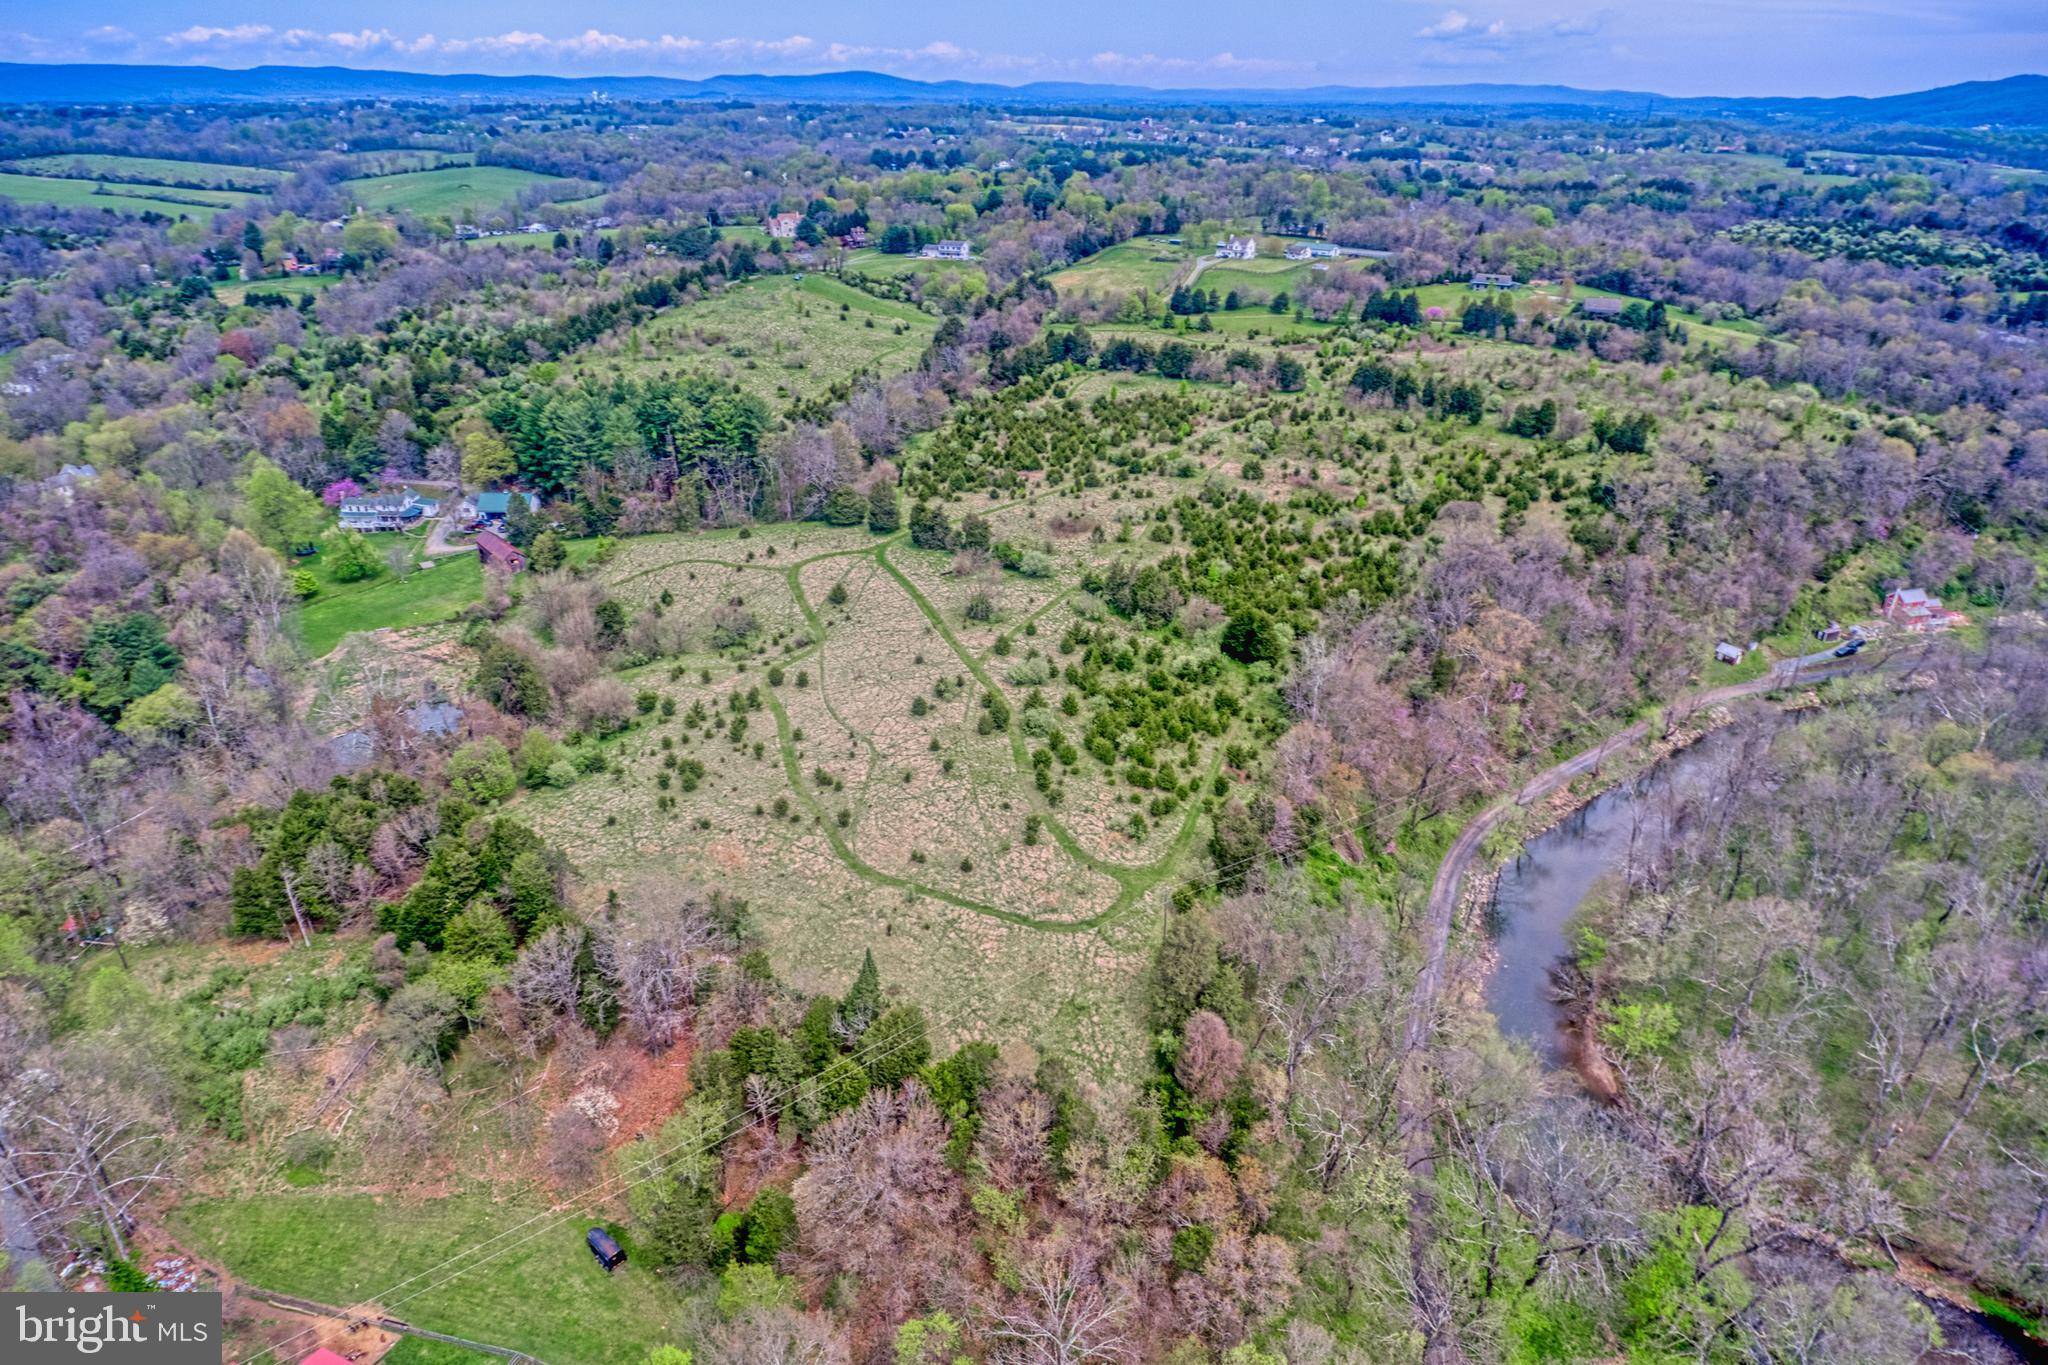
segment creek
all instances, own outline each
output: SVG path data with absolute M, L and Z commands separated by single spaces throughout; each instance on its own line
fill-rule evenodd
M 1731 772 L 1742 765 L 1750 742 L 1759 737 L 1753 726 L 1737 725 L 1716 730 L 1572 812 L 1558 824 L 1528 840 L 1522 853 L 1500 871 L 1485 922 L 1497 954 L 1486 984 L 1485 1001 L 1503 1035 L 1529 1043 L 1549 1071 L 1574 1067 L 1576 1049 L 1571 1015 L 1558 990 L 1554 969 L 1572 955 L 1571 926 L 1574 915 L 1605 879 L 1631 876 L 1651 865 L 1687 822 L 1712 817 Z M 1941 1325 L 1945 1345 L 1926 1359 L 2007 1364 L 2048 1361 L 2040 1345 L 2004 1321 L 1933 1296 L 1921 1296 Z M 1800 1240 L 1781 1250 L 1780 1258 L 1803 1258 L 1812 1274 L 1827 1266 L 1845 1275 L 1852 1273 L 1821 1247 Z M 1597 1091 L 1592 1078 L 1606 1067 L 1578 1066 L 1581 1076 Z

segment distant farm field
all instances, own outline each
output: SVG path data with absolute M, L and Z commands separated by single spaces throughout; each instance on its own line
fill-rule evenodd
M 232 305 L 260 296 L 279 296 L 295 300 L 305 297 L 316 295 L 342 278 L 339 274 L 320 274 L 307 276 L 293 276 L 259 280 L 244 284 L 216 285 L 215 295 L 221 302 Z
M 878 278 L 897 278 L 924 273 L 980 270 L 978 262 L 926 258 L 915 255 L 891 254 L 868 248 L 849 253 L 842 268 L 848 276 L 870 276 Z
M 249 190 L 272 188 L 286 177 L 286 171 L 247 165 L 108 154 L 91 153 L 50 155 L 10 162 L 11 169 L 34 175 L 78 179 L 110 177 L 120 181 L 172 186 L 197 186 L 206 188 Z
M 537 186 L 569 192 L 581 182 L 509 167 L 493 166 L 448 166 L 436 169 L 344 181 L 344 189 L 359 205 L 376 210 L 409 212 L 421 215 L 455 215 L 484 216 L 505 206 L 526 189 Z
M 1185 246 L 1171 246 L 1163 238 L 1135 238 L 1108 248 L 1051 275 L 1050 282 L 1062 296 L 1150 289 L 1156 292 L 1170 288 L 1174 280 L 1196 257 L 1195 251 Z
M 1226 296 L 1233 291 L 1263 298 L 1282 293 L 1295 293 L 1310 283 L 1315 277 L 1306 263 L 1259 259 L 1251 261 L 1220 263 L 1204 270 L 1197 280 L 1201 289 Z
M 474 152 L 452 152 L 428 148 L 396 148 L 348 153 L 345 159 L 359 178 L 415 172 L 445 167 L 474 165 L 476 158 Z
M 603 374 L 706 373 L 725 377 L 779 409 L 791 401 L 815 397 L 858 371 L 898 374 L 912 367 L 937 327 L 936 319 L 910 306 L 876 298 L 828 276 L 762 276 L 698 302 L 670 310 L 629 333 L 624 340 L 582 353 L 575 367 Z
M 92 180 L 0 173 L 0 197 L 68 209 L 102 210 L 135 215 L 147 213 L 209 219 L 226 208 L 237 207 L 258 197 L 233 191 L 162 188 L 144 185 L 106 185 Z

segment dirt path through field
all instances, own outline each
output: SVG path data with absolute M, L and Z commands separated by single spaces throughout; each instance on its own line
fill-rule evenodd
M 804 783 L 792 725 L 785 708 L 771 688 L 763 697 L 776 721 L 778 744 L 791 792 L 813 817 L 835 855 L 850 871 L 868 882 L 907 891 L 1010 923 L 1058 932 L 1076 932 L 1097 928 L 1123 915 L 1157 885 L 1186 852 L 1198 825 L 1200 805 L 1190 802 L 1172 839 L 1160 856 L 1144 864 L 1120 863 L 1100 857 L 1083 847 L 1034 786 L 1032 799 L 1048 833 L 1065 854 L 1076 863 L 1113 881 L 1119 890 L 1109 906 L 1092 916 L 1053 918 L 991 904 L 919 881 L 887 873 L 861 858 L 842 829 Z M 865 548 L 826 552 L 782 567 L 780 572 L 795 604 L 813 633 L 813 644 L 781 661 L 784 667 L 813 660 L 821 696 L 830 697 L 830 678 L 825 666 L 826 626 L 802 587 L 802 571 L 808 566 L 829 559 L 868 560 L 915 605 L 964 668 L 984 690 L 1007 698 L 1006 689 L 989 673 L 984 660 L 961 641 L 941 613 L 889 557 L 889 548 L 907 537 L 901 532 Z M 1032 771 L 1022 733 L 1012 724 L 1006 735 L 1020 774 Z M 867 740 L 847 724 L 828 703 L 827 710 L 858 742 Z M 1211 781 L 1220 769 L 1220 748 L 1203 780 Z

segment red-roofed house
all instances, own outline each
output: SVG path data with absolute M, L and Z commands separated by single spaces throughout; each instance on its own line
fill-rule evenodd
M 1906 630 L 1917 632 L 1944 629 L 1952 625 L 1964 623 L 1967 619 L 1963 614 L 1943 607 L 1941 600 L 1930 596 L 1923 589 L 1903 587 L 1894 589 L 1886 598 L 1882 614 L 1887 621 Z
M 511 573 L 522 572 L 527 565 L 527 554 L 494 532 L 487 530 L 478 533 L 475 541 L 483 565 L 486 569 L 499 568 Z
M 793 239 L 796 235 L 802 219 L 802 215 L 795 213 L 781 213 L 768 218 L 765 223 L 766 229 L 771 238 L 784 239 Z
M 299 1365 L 351 1365 L 347 1358 L 328 1348 L 320 1347 L 302 1359 Z

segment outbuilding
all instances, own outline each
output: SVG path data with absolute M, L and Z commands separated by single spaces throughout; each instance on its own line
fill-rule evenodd
M 493 531 L 485 530 L 478 533 L 476 543 L 481 562 L 486 569 L 496 568 L 515 574 L 523 571 L 527 565 L 527 557 L 525 553 Z
M 1743 649 L 1731 643 L 1723 641 L 1717 644 L 1715 651 L 1715 657 L 1718 662 L 1732 665 L 1740 663 L 1745 655 Z

